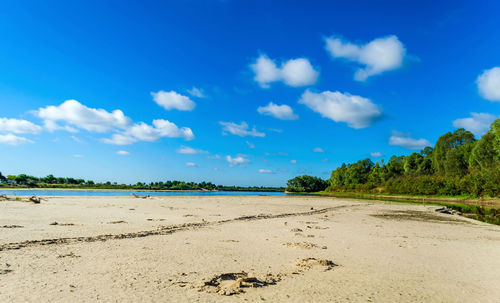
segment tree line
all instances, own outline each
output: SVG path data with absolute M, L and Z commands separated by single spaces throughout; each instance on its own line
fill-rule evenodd
M 5 177 L 0 171 L 0 187 L 21 188 L 61 188 L 108 189 L 153 190 L 209 190 L 232 191 L 284 191 L 284 188 L 270 187 L 250 187 L 232 186 L 216 185 L 211 182 L 188 182 L 173 180 L 173 181 L 143 182 L 138 182 L 135 184 L 119 184 L 116 182 L 95 182 L 91 180 L 78 179 L 69 177 L 54 177 L 52 174 L 45 177 L 37 177 L 25 174 L 13 175 L 8 175 Z
M 392 156 L 386 163 L 383 159 L 375 163 L 369 158 L 360 160 L 354 163 L 344 164 L 332 171 L 330 179 L 326 181 L 325 191 L 334 192 L 354 192 L 400 194 L 421 195 L 471 196 L 480 197 L 500 197 L 500 118 L 491 124 L 489 131 L 477 140 L 472 133 L 462 128 L 447 133 L 439 137 L 434 147 L 427 146 L 419 152 L 415 152 L 406 156 Z M 309 179 L 302 176 L 288 181 L 287 191 L 303 191 L 300 189 L 311 189 L 306 191 L 317 191 L 312 188 L 325 185 L 318 180 Z M 307 188 L 302 185 L 305 179 L 316 184 Z

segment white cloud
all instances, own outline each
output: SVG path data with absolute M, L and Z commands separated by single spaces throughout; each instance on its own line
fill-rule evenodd
M 208 153 L 207 151 L 199 149 L 195 149 L 187 146 L 183 146 L 175 151 L 178 153 L 183 154 L 195 154 Z
M 209 159 L 220 159 L 221 158 L 220 155 L 216 154 L 214 155 L 210 155 L 205 158 Z
M 29 121 L 25 120 L 9 118 L 0 118 L 0 131 L 5 132 L 20 134 L 27 133 L 33 134 L 37 134 L 43 131 L 41 127 Z
M 355 80 L 360 81 L 365 81 L 368 77 L 379 74 L 383 72 L 396 69 L 402 66 L 404 58 L 406 54 L 406 50 L 404 46 L 394 34 L 390 36 L 375 39 L 364 45 L 357 45 L 341 39 L 333 37 L 326 39 L 326 49 L 333 58 L 344 58 L 358 63 L 364 67 L 358 69 L 355 74 Z
M 490 126 L 498 117 L 494 115 L 485 113 L 471 113 L 472 117 L 459 119 L 453 121 L 453 126 L 457 128 L 464 128 L 470 131 L 476 135 L 482 135 L 487 132 Z
M 204 98 L 207 96 L 204 93 L 204 91 L 195 87 L 191 88 L 193 89 L 187 90 L 187 91 L 190 95 L 199 98 Z
M 85 156 L 81 154 L 73 154 L 72 156 L 76 158 L 82 158 Z
M 273 174 L 273 171 L 269 169 L 259 169 L 259 170 L 258 172 L 262 174 Z
M 478 77 L 476 81 L 480 95 L 484 98 L 491 101 L 500 101 L 500 67 L 495 67 L 488 70 L 486 70 Z
M 103 138 L 101 141 L 108 144 L 121 145 L 127 145 L 132 144 L 138 141 L 139 140 L 131 136 L 124 134 L 117 133 L 112 135 L 111 138 Z
M 413 139 L 410 135 L 395 131 L 394 131 L 392 136 L 390 137 L 389 141 L 389 145 L 402 147 L 406 149 L 417 150 L 422 149 L 428 146 L 431 146 L 431 143 L 427 140 L 422 138 L 418 139 Z
M 116 110 L 109 112 L 103 109 L 90 108 L 82 104 L 75 100 L 68 100 L 57 106 L 48 106 L 44 108 L 40 108 L 33 113 L 44 120 L 44 125 L 49 131 L 60 130 L 64 130 L 72 132 L 77 132 L 77 127 L 92 132 L 97 132 L 102 133 L 110 131 L 116 132 L 109 138 L 105 138 L 100 141 L 105 143 L 119 145 L 125 145 L 134 143 L 138 141 L 146 141 L 153 142 L 163 137 L 178 138 L 183 138 L 186 140 L 194 139 L 194 135 L 191 129 L 186 127 L 178 127 L 173 123 L 167 120 L 161 119 L 153 120 L 152 125 L 141 122 L 135 123 L 120 110 Z M 58 123 L 65 123 L 65 125 L 59 125 Z
M 4 144 L 16 146 L 25 143 L 32 143 L 34 142 L 24 137 L 14 135 L 10 133 L 9 133 L 5 135 L 1 135 L 0 133 L 0 144 Z
M 184 164 L 187 166 L 194 167 L 196 167 L 198 166 L 194 163 L 192 162 L 188 162 Z
M 322 148 L 318 147 L 317 147 L 313 149 L 313 152 L 318 153 L 324 153 L 325 152 Z
M 296 164 L 297 162 L 297 160 L 290 160 L 291 165 L 292 164 Z
M 246 163 L 250 163 L 250 160 L 246 158 L 245 158 L 241 155 L 237 155 L 236 157 L 232 157 L 229 155 L 226 156 L 226 161 L 229 162 L 229 166 L 233 167 L 234 166 L 239 165 L 237 166 L 241 166 Z
M 265 133 L 259 132 L 257 131 L 255 127 L 254 126 L 252 130 L 249 130 L 249 126 L 246 122 L 242 122 L 239 124 L 237 124 L 233 122 L 221 122 L 223 121 L 219 122 L 223 127 L 223 132 L 228 132 L 234 135 L 241 136 L 265 137 Z
M 144 141 L 153 142 L 158 140 L 163 137 L 176 138 L 182 138 L 186 140 L 190 140 L 194 139 L 194 135 L 191 129 L 186 127 L 179 128 L 173 123 L 167 120 L 161 119 L 153 120 L 152 126 L 142 122 L 136 123 L 121 133 L 113 134 L 110 139 L 106 138 L 101 140 L 105 143 L 119 145 L 126 145 L 134 143 L 138 141 Z
M 120 150 L 115 153 L 118 155 L 127 156 L 131 154 L 127 151 L 121 150 Z
M 58 130 L 62 130 L 70 132 L 76 133 L 79 131 L 75 128 L 67 125 L 63 126 L 58 125 L 57 123 L 52 120 L 45 120 L 44 123 L 44 127 L 50 132 L 52 132 Z
M 69 137 L 74 140 L 76 142 L 80 144 L 84 144 L 85 142 L 81 140 L 81 139 L 77 137 L 72 135 L 72 136 Z
M 380 152 L 372 152 L 371 151 L 370 156 L 376 158 L 383 157 L 383 154 Z
M 175 109 L 183 111 L 192 111 L 195 107 L 195 103 L 187 97 L 177 93 L 174 91 L 166 92 L 162 90 L 155 92 L 151 92 L 153 99 L 156 103 L 162 107 L 167 110 Z
M 314 93 L 306 89 L 298 103 L 304 104 L 314 111 L 318 113 L 323 117 L 328 118 L 336 122 L 345 122 L 349 127 L 357 129 L 368 127 L 376 120 L 382 116 L 382 113 L 378 106 L 373 103 L 368 99 L 360 96 L 352 95 L 347 93 L 343 94 L 337 91 L 336 92 L 326 91 L 319 93 Z
M 278 152 L 278 155 L 283 156 L 287 156 L 290 154 L 283 152 Z
M 281 67 L 279 69 L 275 62 L 265 55 L 260 55 L 254 63 L 249 66 L 255 74 L 254 80 L 259 83 L 261 87 L 268 88 L 270 82 L 282 81 L 287 85 L 296 87 L 310 85 L 314 84 L 317 80 L 319 73 L 311 64 L 308 60 L 304 58 L 292 59 L 281 63 Z
M 269 104 L 265 106 L 261 106 L 257 108 L 258 113 L 271 116 L 277 118 L 277 119 L 288 120 L 293 120 L 298 119 L 298 117 L 293 111 L 291 107 L 287 105 L 279 105 L 275 104 L 271 101 Z
M 121 110 L 116 110 L 109 112 L 103 109 L 96 109 L 87 107 L 75 100 L 68 100 L 57 106 L 48 106 L 44 108 L 40 108 L 34 113 L 39 117 L 45 120 L 45 125 L 49 126 L 48 130 L 54 130 L 64 128 L 64 126 L 58 126 L 56 122 L 62 122 L 93 132 L 105 132 L 116 128 L 121 129 L 126 128 L 133 123 L 131 119 L 125 116 Z
M 246 143 L 248 146 L 248 147 L 252 149 L 255 148 L 255 145 L 252 143 L 248 141 L 246 141 Z

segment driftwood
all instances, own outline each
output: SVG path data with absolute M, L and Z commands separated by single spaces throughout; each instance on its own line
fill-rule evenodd
M 28 200 L 36 204 L 40 204 L 42 199 L 41 197 L 34 196 L 30 196 L 32 197 L 28 198 Z
M 35 204 L 40 204 L 42 200 L 44 201 L 48 200 L 47 199 L 40 197 L 34 195 L 28 198 L 13 197 L 9 197 L 6 195 L 0 195 L 0 200 L 13 201 L 31 202 Z
M 150 198 L 150 195 L 143 196 L 139 196 L 134 193 L 131 194 L 136 198 L 140 198 L 145 199 Z

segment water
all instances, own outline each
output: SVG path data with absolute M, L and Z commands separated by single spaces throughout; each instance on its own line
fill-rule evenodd
M 153 196 L 254 196 L 263 195 L 282 196 L 287 195 L 283 192 L 259 192 L 237 191 L 143 191 L 121 190 L 0 190 L 0 195 L 17 196 L 30 196 L 34 195 L 39 196 L 130 196 L 134 193 L 140 196 L 144 196 L 148 195 Z

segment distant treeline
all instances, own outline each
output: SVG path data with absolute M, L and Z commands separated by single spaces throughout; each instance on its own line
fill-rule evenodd
M 375 163 L 368 158 L 351 164 L 344 164 L 332 172 L 325 191 L 336 192 L 385 193 L 392 194 L 429 195 L 492 197 L 500 197 L 500 118 L 492 123 L 489 131 L 477 141 L 471 132 L 461 128 L 443 135 L 437 141 L 434 148 L 426 147 L 422 150 L 406 156 L 392 156 L 388 162 L 381 160 Z M 294 184 L 293 179 L 289 181 L 287 191 L 300 191 Z
M 6 178 L 0 171 L 0 187 L 19 188 L 42 188 L 93 189 L 116 189 L 139 190 L 209 190 L 232 191 L 267 191 L 280 192 L 284 191 L 284 187 L 250 187 L 230 186 L 216 185 L 210 182 L 199 182 L 201 183 L 178 181 L 165 181 L 145 183 L 141 182 L 134 184 L 119 184 L 115 182 L 109 182 L 100 183 L 89 180 L 71 178 L 57 177 L 50 175 L 43 177 L 37 177 L 24 174 L 16 175 L 8 175 Z

